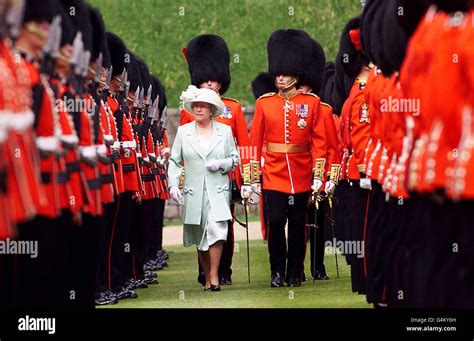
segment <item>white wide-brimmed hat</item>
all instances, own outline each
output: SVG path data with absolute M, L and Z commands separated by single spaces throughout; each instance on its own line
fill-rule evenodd
M 216 109 L 212 111 L 212 117 L 217 117 L 223 114 L 225 106 L 220 97 L 215 91 L 205 88 L 198 88 L 193 85 L 189 85 L 187 90 L 182 92 L 180 99 L 184 107 L 188 112 L 193 113 L 192 107 L 192 103 L 198 102 L 202 102 L 210 104 Z

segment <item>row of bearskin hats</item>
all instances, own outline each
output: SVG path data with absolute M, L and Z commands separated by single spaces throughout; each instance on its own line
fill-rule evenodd
M 116 33 L 106 32 L 104 20 L 99 10 L 81 0 L 26 0 L 23 22 L 51 22 L 55 16 L 60 15 L 62 29 L 61 46 L 72 44 L 77 32 L 81 32 L 84 49 L 91 51 L 91 61 L 95 60 L 102 54 L 104 68 L 113 67 L 113 76 L 119 77 L 124 69 L 128 70 L 132 91 L 139 87 L 146 90 L 152 83 L 152 97 L 156 98 L 159 94 L 159 110 L 161 114 L 166 106 L 166 95 L 164 87 L 158 77 L 151 75 L 145 62 L 128 50 L 126 45 Z
M 311 38 L 307 33 L 301 30 L 288 29 L 290 30 L 278 30 L 273 33 L 268 41 L 269 73 L 262 73 L 253 84 L 254 92 L 260 95 L 270 91 L 276 90 L 274 77 L 279 74 L 293 75 L 298 77 L 300 84 L 308 85 L 314 92 L 318 93 L 322 85 L 322 80 L 320 76 L 324 70 L 325 60 L 324 51 L 319 43 Z M 203 83 L 210 80 L 221 82 L 220 94 L 222 95 L 228 90 L 231 81 L 229 64 L 230 60 L 230 54 L 227 44 L 220 36 L 207 34 L 198 36 L 191 40 L 183 50 L 183 54 L 187 62 L 192 84 L 199 87 Z

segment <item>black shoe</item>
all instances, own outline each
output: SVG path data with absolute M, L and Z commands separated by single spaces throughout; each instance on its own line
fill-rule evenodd
M 221 289 L 219 285 L 215 285 L 211 284 L 210 290 L 213 292 L 221 291 Z
M 131 290 L 138 289 L 143 289 L 148 288 L 148 286 L 146 282 L 142 279 L 138 280 L 136 280 L 132 282 L 132 286 L 135 287 Z
M 143 282 L 147 284 L 148 285 L 152 285 L 159 284 L 159 281 L 155 278 L 145 278 Z
M 272 274 L 271 283 L 271 287 L 283 287 L 284 285 L 283 281 L 283 277 L 279 272 L 275 272 L 277 273 Z
M 129 296 L 126 298 L 134 299 L 138 298 L 138 297 L 137 293 L 133 290 L 129 290 L 127 294 Z
M 134 280 L 135 279 L 131 279 L 127 281 L 126 286 L 126 290 L 134 290 L 140 288 L 146 288 L 142 286 L 141 285 L 140 281 Z
M 145 271 L 145 278 L 157 278 L 158 276 L 155 272 L 151 271 Z
M 124 287 L 121 288 L 123 289 L 119 292 L 115 293 L 117 299 L 120 300 L 129 298 L 134 299 L 138 297 L 138 296 L 134 290 L 130 290 Z
M 204 273 L 200 273 L 202 274 L 198 275 L 197 279 L 198 283 L 199 283 L 203 286 L 205 286 L 206 280 L 205 275 Z
M 220 285 L 232 285 L 232 283 L 231 276 L 221 276 L 220 279 Z
M 297 287 L 301 286 L 301 282 L 300 278 L 296 277 L 290 277 L 288 282 L 288 286 L 291 287 Z
M 327 280 L 331 279 L 325 274 L 327 273 L 316 271 L 313 276 L 314 279 L 317 280 Z
M 118 301 L 116 298 L 112 298 L 108 293 L 109 292 L 102 292 L 96 297 L 95 302 L 95 303 L 97 306 L 104 305 L 113 305 L 118 303 Z

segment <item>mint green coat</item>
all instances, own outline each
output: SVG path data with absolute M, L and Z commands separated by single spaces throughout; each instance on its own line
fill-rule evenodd
M 169 187 L 178 186 L 179 178 L 182 172 L 182 166 L 183 160 L 185 166 L 183 224 L 200 225 L 203 206 L 203 198 L 204 180 L 206 185 L 210 206 L 216 222 L 232 219 L 230 208 L 230 181 L 227 173 L 239 164 L 240 160 L 238 151 L 234 141 L 231 128 L 221 123 L 213 121 L 213 133 L 206 156 L 201 154 L 196 129 L 196 121 L 189 123 L 179 127 L 172 148 L 168 169 Z M 224 160 L 223 170 L 212 172 L 206 168 L 206 163 L 214 160 Z

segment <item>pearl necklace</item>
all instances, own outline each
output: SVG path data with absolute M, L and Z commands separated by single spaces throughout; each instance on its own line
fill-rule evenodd
M 208 132 L 211 128 L 212 130 L 212 124 L 209 124 L 209 126 L 205 128 L 202 128 L 198 125 L 196 125 L 198 130 L 198 134 L 199 133 L 203 134 Z

